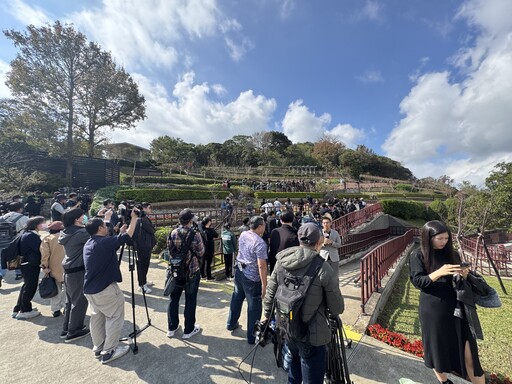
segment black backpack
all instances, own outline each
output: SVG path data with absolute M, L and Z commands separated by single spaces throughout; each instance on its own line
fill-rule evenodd
M 176 247 L 175 243 L 170 241 L 170 236 L 169 239 L 169 244 L 173 244 L 169 248 L 169 265 L 171 268 L 171 272 L 179 285 L 184 285 L 188 281 L 190 276 L 189 272 L 192 255 L 190 251 L 191 244 L 196 234 L 196 229 L 192 227 L 186 235 L 179 232 L 177 233 L 181 240 L 181 248 Z
M 277 272 L 277 278 L 278 286 L 274 297 L 276 328 L 277 335 L 280 339 L 301 341 L 308 336 L 308 327 L 314 316 L 307 322 L 303 322 L 301 311 L 304 301 L 315 277 L 323 264 L 324 260 L 321 256 L 316 255 L 310 264 L 303 276 L 296 276 L 293 275 L 281 266 Z
M 15 238 L 18 233 L 16 229 L 16 222 L 24 215 L 20 215 L 11 221 L 6 220 L 4 217 L 0 217 L 0 249 L 6 249 L 9 245 Z

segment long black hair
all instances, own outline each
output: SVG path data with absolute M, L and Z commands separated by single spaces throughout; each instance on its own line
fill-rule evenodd
M 434 249 L 432 245 L 432 239 L 437 235 L 443 233 L 448 233 L 448 241 L 442 251 L 450 264 L 456 264 L 460 263 L 460 258 L 458 254 L 454 249 L 453 244 L 451 231 L 448 226 L 440 221 L 434 220 L 426 223 L 421 230 L 421 249 L 423 262 L 428 273 L 431 273 L 434 269 Z

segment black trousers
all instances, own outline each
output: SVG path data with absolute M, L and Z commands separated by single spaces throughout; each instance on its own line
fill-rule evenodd
M 213 252 L 209 252 L 208 254 L 205 252 L 202 265 L 201 266 L 201 276 L 210 279 L 212 278 L 211 267 L 214 255 Z
M 150 263 L 151 255 L 151 249 L 137 249 L 137 258 L 136 262 L 138 282 L 139 286 L 142 286 L 147 283 L 147 275 Z
M 225 268 L 226 278 L 231 278 L 233 277 L 233 273 L 232 269 L 233 265 L 233 253 L 229 253 L 231 254 L 224 254 L 224 264 Z
M 31 301 L 36 293 L 38 286 L 40 270 L 40 266 L 25 265 L 21 265 L 21 271 L 23 275 L 24 282 L 20 290 L 16 306 L 14 307 L 13 312 L 28 312 L 32 311 L 32 305 Z

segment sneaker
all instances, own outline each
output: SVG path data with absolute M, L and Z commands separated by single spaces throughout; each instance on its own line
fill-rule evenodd
M 194 329 L 189 333 L 188 334 L 184 333 L 182 337 L 182 339 L 188 339 L 195 335 L 196 334 L 201 330 L 200 326 L 197 324 L 195 324 Z
M 23 277 L 23 275 L 21 274 L 16 274 L 15 279 L 16 280 L 21 280 Z
M 130 348 L 129 346 L 120 346 L 118 345 L 115 349 L 108 353 L 103 354 L 102 357 L 102 364 L 107 364 L 127 354 Z
M 153 291 L 146 285 L 145 285 L 141 287 L 139 285 L 138 290 L 138 291 L 142 291 L 142 289 L 144 289 L 144 293 L 147 294 L 149 294 Z
M 147 281 L 146 286 L 146 287 L 150 287 L 154 286 L 154 282 L 152 281 Z
M 233 331 L 239 328 L 239 322 L 237 322 L 234 327 L 230 327 L 232 328 L 229 327 L 225 328 L 229 331 Z
M 59 309 L 58 311 L 54 311 L 52 314 L 52 315 L 54 318 L 58 317 L 62 315 L 62 313 Z
M 12 312 L 11 316 L 13 319 L 17 319 L 16 318 L 19 312 Z
M 32 311 L 28 312 L 20 312 L 16 315 L 16 319 L 19 320 L 24 320 L 34 318 L 40 315 L 41 313 L 38 311 L 34 309 Z
M 101 356 L 102 351 L 100 350 L 94 352 L 94 357 L 97 359 L 101 359 L 102 355 Z
M 77 340 L 82 338 L 86 336 L 90 333 L 90 330 L 88 329 L 82 329 L 73 334 L 71 334 L 68 332 L 67 336 L 65 338 L 65 342 L 69 342 Z
M 65 339 L 67 337 L 68 333 L 68 331 L 62 331 L 60 334 L 60 338 L 63 339 Z
M 167 337 L 169 338 L 173 338 L 175 334 L 175 330 L 168 330 L 167 333 Z

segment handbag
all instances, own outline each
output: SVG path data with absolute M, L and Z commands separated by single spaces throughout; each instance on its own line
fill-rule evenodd
M 41 298 L 46 299 L 54 297 L 58 294 L 58 288 L 56 282 L 54 278 L 48 274 L 46 274 L 41 280 L 39 284 L 39 293 Z
M 163 293 L 164 296 L 170 296 L 176 285 L 176 280 L 173 274 L 171 266 L 168 266 L 167 270 L 166 271 L 166 275 Z
M 468 280 L 472 287 L 473 296 L 475 304 L 481 307 L 490 308 L 498 308 L 502 306 L 501 301 L 498 295 L 496 290 L 487 283 L 483 277 L 483 276 L 474 271 L 470 271 L 468 275 Z
M 8 271 L 9 270 L 16 270 L 20 268 L 22 261 L 22 256 L 18 255 L 15 259 L 10 260 L 6 262 Z

